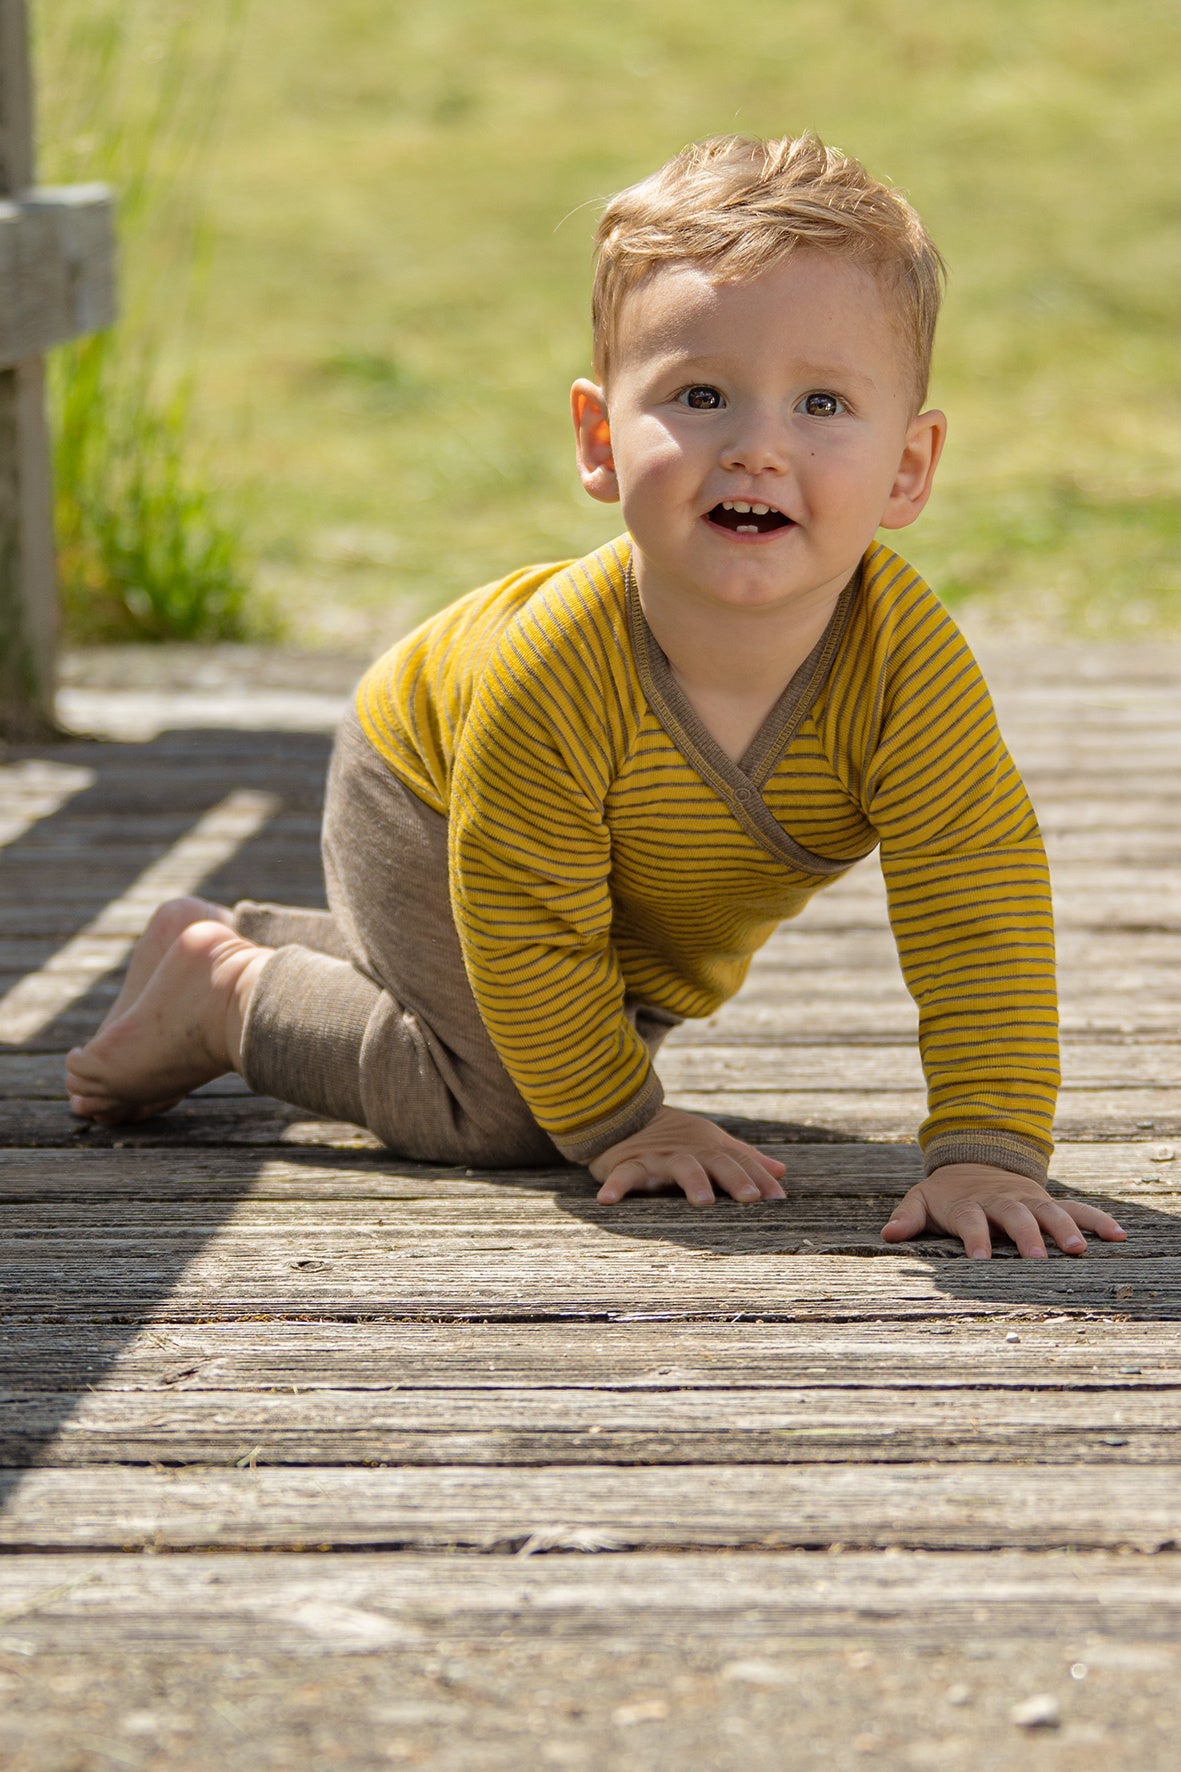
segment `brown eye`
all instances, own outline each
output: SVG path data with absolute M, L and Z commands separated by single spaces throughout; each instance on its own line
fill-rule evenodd
M 723 399 L 718 389 L 705 385 L 695 385 L 684 390 L 680 398 L 692 410 L 707 411 L 719 410 L 723 404 Z
M 843 408 L 843 404 L 836 396 L 826 392 L 814 392 L 806 396 L 802 403 L 802 409 L 808 416 L 825 418 L 836 416 Z

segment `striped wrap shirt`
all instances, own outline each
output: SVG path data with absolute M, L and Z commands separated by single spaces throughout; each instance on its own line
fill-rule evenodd
M 451 905 L 475 1001 L 504 1064 L 539 1123 L 571 1159 L 585 1162 L 652 1119 L 663 1093 L 628 1007 L 643 1004 L 669 1019 L 709 1016 L 740 987 L 756 949 L 827 884 L 878 846 L 904 979 L 916 1003 L 930 1111 L 919 1132 L 928 1170 L 952 1161 L 980 1161 L 1044 1179 L 1058 1079 L 1052 908 L 1045 852 L 1026 791 L 1000 736 L 985 682 L 955 623 L 917 573 L 883 544 L 872 544 L 822 635 L 739 762 L 732 761 L 696 716 L 645 621 L 630 571 L 626 536 L 577 562 L 526 568 L 457 601 L 396 645 L 361 680 L 356 705 L 367 736 L 402 784 L 448 820 Z

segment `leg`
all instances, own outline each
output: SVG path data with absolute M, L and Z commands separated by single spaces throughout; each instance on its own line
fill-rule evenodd
M 241 1032 L 255 984 L 269 952 L 241 938 L 222 920 L 192 921 L 182 929 L 148 979 L 140 995 L 123 1014 L 105 1024 L 85 1047 L 73 1050 L 67 1058 L 67 1080 L 72 1111 L 105 1124 L 117 1124 L 147 1116 L 225 1072 L 240 1067 Z
M 402 786 L 370 744 L 353 715 L 342 724 L 330 772 L 324 827 L 325 876 L 333 919 L 350 958 L 345 961 L 298 946 L 282 946 L 264 965 L 243 1032 L 242 1073 L 251 1087 L 325 1115 L 364 1124 L 399 1154 L 422 1160 L 490 1166 L 560 1162 L 552 1143 L 537 1127 L 491 1045 L 472 997 L 450 913 L 445 820 Z
M 299 942 L 318 951 L 341 954 L 345 951 L 329 912 L 244 901 L 231 908 L 194 896 L 187 896 L 164 902 L 153 915 L 134 952 L 118 996 L 99 1027 L 99 1033 L 123 1017 L 137 1003 L 181 935 L 197 922 L 215 922 L 235 931 L 257 947 L 274 947 L 284 942 Z M 113 1123 L 146 1119 L 175 1107 L 185 1092 L 149 1101 L 123 1102 L 113 1107 L 105 1093 L 78 1093 L 71 1082 L 71 1102 L 75 1113 Z M 98 1062 L 105 1076 L 108 1060 L 105 1046 L 99 1052 Z M 96 1056 L 90 1050 L 87 1046 L 88 1067 Z M 123 1034 L 120 1052 L 128 1050 Z M 90 1079 L 97 1087 L 97 1076 Z

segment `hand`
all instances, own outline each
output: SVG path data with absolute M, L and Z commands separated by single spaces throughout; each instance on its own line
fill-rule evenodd
M 990 1165 L 956 1164 L 941 1167 L 908 1191 L 881 1232 L 887 1242 L 899 1242 L 915 1236 L 927 1228 L 941 1228 L 960 1238 L 968 1257 L 991 1257 L 990 1223 L 1009 1235 L 1023 1258 L 1046 1258 L 1044 1231 L 1066 1253 L 1079 1256 L 1087 1252 L 1083 1229 L 1109 1241 L 1123 1241 L 1127 1234 L 1109 1214 L 1080 1201 L 1054 1199 L 1038 1182 Z
M 623 1140 L 594 1158 L 589 1166 L 593 1177 L 602 1183 L 596 1198 L 600 1204 L 615 1204 L 632 1192 L 653 1192 L 671 1184 L 680 1185 L 690 1205 L 706 1206 L 715 1202 L 714 1185 L 739 1202 L 786 1198 L 780 1183 L 786 1165 L 727 1133 L 711 1121 L 686 1111 L 661 1106 L 653 1120 L 639 1132 Z

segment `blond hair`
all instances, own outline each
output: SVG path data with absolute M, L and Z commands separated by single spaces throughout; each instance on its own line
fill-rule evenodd
M 597 258 L 592 303 L 595 372 L 605 385 L 612 369 L 622 299 L 658 267 L 678 264 L 696 265 L 725 281 L 743 280 L 771 267 L 802 246 L 859 261 L 880 279 L 893 305 L 912 359 L 916 411 L 926 395 L 935 326 L 946 266 L 913 208 L 895 189 L 871 178 L 859 162 L 824 144 L 812 133 L 764 141 L 725 135 L 689 145 L 654 174 L 609 199 L 596 235 Z

